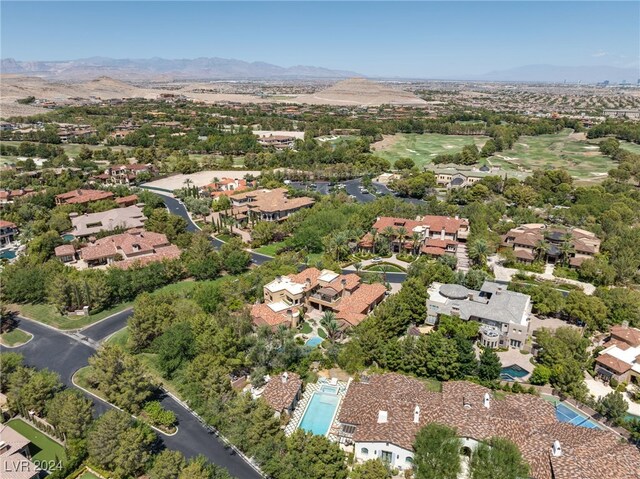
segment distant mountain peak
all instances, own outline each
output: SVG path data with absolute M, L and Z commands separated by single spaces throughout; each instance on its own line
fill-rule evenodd
M 259 61 L 252 62 L 214 57 L 201 57 L 193 59 L 168 59 L 157 57 L 145 59 L 118 59 L 97 56 L 81 59 L 65 61 L 36 61 L 32 62 L 20 61 L 12 58 L 2 59 L 1 69 L 2 73 L 34 75 L 49 79 L 88 80 L 103 76 L 121 80 L 148 80 L 159 77 L 181 79 L 288 79 L 339 79 L 359 75 L 355 72 L 336 70 L 314 66 L 302 66 L 284 67 Z

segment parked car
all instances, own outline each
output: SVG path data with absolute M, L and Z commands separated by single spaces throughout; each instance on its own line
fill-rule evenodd
M 372 263 L 381 263 L 383 261 L 381 257 L 376 257 L 372 259 Z

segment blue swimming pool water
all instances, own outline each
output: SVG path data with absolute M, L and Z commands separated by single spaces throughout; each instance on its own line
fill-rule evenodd
M 299 425 L 299 428 L 317 435 L 326 435 L 330 427 L 336 410 L 340 400 L 339 396 L 333 392 L 328 392 L 316 391 L 313 395 L 309 403 L 302 419 Z
M 592 420 L 586 415 L 574 409 L 563 403 L 558 403 L 556 406 L 556 416 L 559 421 L 572 424 L 577 426 L 595 429 L 603 429 L 599 424 Z
M 72 241 L 75 239 L 75 236 L 71 234 L 66 234 L 62 236 L 63 240 L 71 242 Z
M 316 336 L 307 340 L 305 344 L 308 346 L 315 347 L 322 343 L 323 341 L 324 340 L 320 337 Z
M 500 375 L 501 379 L 508 381 L 512 381 L 518 378 L 522 378 L 530 372 L 517 365 L 512 365 L 507 367 L 502 368 Z
M 11 250 L 8 250 L 1 253 L 0 254 L 0 258 L 8 259 L 12 259 L 16 257 L 16 252 Z

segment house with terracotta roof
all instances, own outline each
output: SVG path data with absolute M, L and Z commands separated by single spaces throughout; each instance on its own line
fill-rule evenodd
M 453 284 L 432 283 L 428 290 L 427 311 L 426 324 L 435 325 L 440 315 L 457 316 L 466 321 L 477 321 L 481 323 L 480 332 L 480 343 L 483 347 L 500 348 L 510 347 L 520 349 L 524 346 L 529 333 L 530 317 L 532 307 L 530 295 L 506 290 L 506 286 L 485 280 L 479 291 L 469 289 L 461 285 Z
M 136 265 L 143 265 L 166 259 L 176 259 L 180 257 L 181 251 L 177 246 L 171 244 L 165 234 L 150 232 L 140 228 L 133 228 L 121 234 L 113 235 L 97 239 L 90 239 L 89 243 L 76 250 L 72 245 L 62 245 L 55 249 L 56 256 L 63 261 L 68 260 L 69 255 L 73 253 L 74 266 L 79 269 L 106 266 L 111 266 L 123 269 Z
M 103 231 L 112 231 L 116 229 L 124 229 L 139 228 L 143 227 L 147 218 L 144 214 L 141 207 L 136 205 L 94 213 L 86 213 L 81 215 L 77 213 L 72 213 L 69 215 L 72 225 L 72 230 L 68 233 L 79 239 L 87 238 Z
M 232 195 L 248 189 L 252 184 L 248 184 L 246 179 L 230 178 L 223 178 L 204 186 L 201 190 L 201 194 L 204 194 L 216 199 L 222 196 L 230 196 Z
M 87 204 L 98 201 L 110 199 L 113 199 L 114 195 L 112 192 L 100 190 L 77 189 L 69 192 L 56 195 L 55 199 L 56 205 L 69 204 Z
M 18 235 L 19 231 L 15 223 L 3 220 L 0 220 L 0 247 L 8 245 L 14 241 Z
M 537 396 L 526 394 L 498 394 L 480 385 L 464 381 L 444 382 L 440 392 L 432 391 L 419 379 L 391 373 L 363 377 L 351 383 L 342 402 L 334 433 L 341 445 L 353 454 L 356 463 L 379 458 L 398 470 L 412 469 L 414 454 L 413 444 L 418 431 L 428 424 L 438 423 L 455 429 L 461 442 L 460 455 L 472 457 L 478 445 L 494 437 L 506 438 L 515 444 L 530 467 L 530 477 L 534 479 L 640 479 L 640 451 L 635 447 L 623 442 L 617 434 L 607 430 L 591 429 L 557 421 L 554 405 Z
M 254 324 L 258 326 L 267 325 L 273 328 L 283 325 L 296 328 L 302 306 L 312 310 L 334 312 L 340 328 L 344 330 L 360 323 L 386 297 L 387 291 L 383 284 L 363 284 L 357 274 L 339 274 L 329 270 L 319 270 L 315 268 L 308 268 L 297 274 L 277 277 L 263 287 L 264 303 L 253 305 L 251 313 Z
M 19 433 L 6 424 L 0 424 L 0 476 L 4 479 L 31 479 L 39 477 L 39 471 L 35 464 L 31 461 L 31 456 L 29 448 L 30 441 Z
M 277 416 L 284 414 L 291 415 L 302 395 L 302 387 L 303 383 L 301 378 L 297 373 L 289 372 L 285 372 L 281 374 L 270 378 L 263 390 L 261 396 L 275 412 Z
M 578 267 L 587 259 L 594 257 L 599 252 L 601 241 L 594 233 L 577 228 L 567 229 L 556 227 L 548 227 L 543 224 L 523 224 L 502 236 L 502 246 L 513 250 L 516 260 L 525 263 L 530 264 L 539 258 L 551 264 L 559 262 L 566 253 L 569 266 Z
M 251 222 L 266 221 L 282 221 L 297 211 L 303 208 L 311 207 L 315 202 L 312 198 L 306 197 L 290 197 L 287 188 L 278 188 L 273 190 L 265 189 L 256 190 L 237 194 L 230 196 L 232 208 L 220 214 L 233 218 L 240 224 L 246 224 Z
M 23 189 L 9 190 L 0 190 L 0 208 L 8 204 L 11 204 L 17 199 L 25 198 L 36 194 L 35 190 L 31 188 L 21 188 Z
M 611 326 L 610 335 L 604 344 L 605 349 L 601 351 L 595 361 L 595 371 L 601 377 L 607 380 L 613 378 L 620 382 L 634 383 L 640 386 L 640 329 L 630 327 L 623 325 Z
M 395 253 L 407 253 L 422 254 L 432 256 L 441 256 L 445 254 L 455 255 L 459 242 L 465 242 L 469 233 L 469 221 L 458 217 L 432 216 L 426 216 L 418 217 L 414 220 L 394 217 L 378 217 L 372 227 L 372 231 L 366 234 L 358 243 L 359 249 L 373 252 L 376 238 L 382 235 L 389 241 L 391 251 Z

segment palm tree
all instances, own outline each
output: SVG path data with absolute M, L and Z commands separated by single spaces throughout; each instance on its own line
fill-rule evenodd
M 414 232 L 412 236 L 412 240 L 413 244 L 412 245 L 412 249 L 414 254 L 417 255 L 418 250 L 421 242 L 421 236 L 418 232 Z
M 334 343 L 338 338 L 340 334 L 340 330 L 336 317 L 335 313 L 331 311 L 326 311 L 323 315 L 320 321 L 321 326 L 324 328 L 327 334 L 327 337 L 331 343 Z
M 562 263 L 565 265 L 568 263 L 570 255 L 575 252 L 575 248 L 572 242 L 572 237 L 570 233 L 568 233 L 563 236 L 563 241 L 560 245 L 559 248 L 561 255 L 562 259 Z
M 186 178 L 183 183 L 185 186 L 184 191 L 185 189 L 185 196 L 189 196 L 190 194 L 190 185 L 193 183 L 191 179 L 187 178 Z
M 391 226 L 387 226 L 382 230 L 381 235 L 387 239 L 389 243 L 389 248 L 392 252 L 392 246 L 393 240 L 396 236 L 396 232 Z
M 541 239 L 537 241 L 535 246 L 536 256 L 537 259 L 544 259 L 549 250 L 549 244 L 543 239 Z
M 489 246 L 486 240 L 482 238 L 479 238 L 472 243 L 469 247 L 468 252 L 469 257 L 478 265 L 483 265 L 486 261 L 487 256 L 489 252 Z

